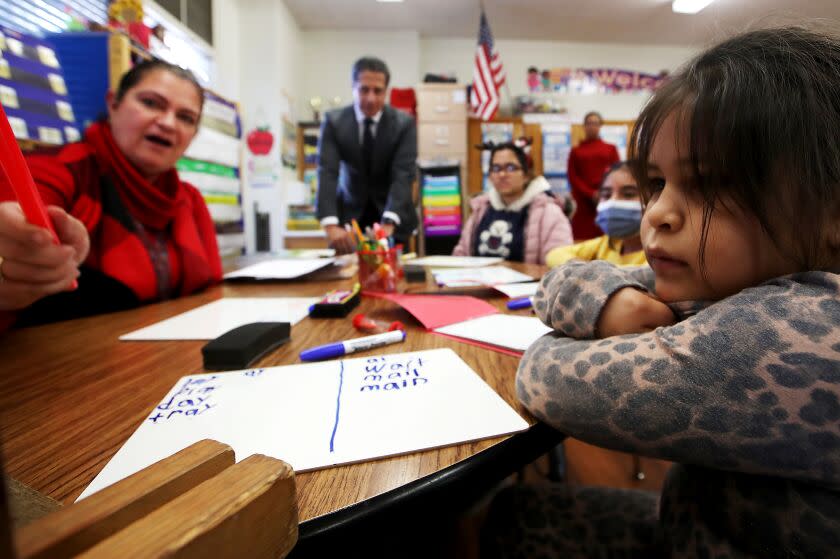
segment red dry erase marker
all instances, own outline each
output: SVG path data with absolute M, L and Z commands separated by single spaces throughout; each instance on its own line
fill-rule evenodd
M 27 219 L 30 223 L 48 229 L 51 233 L 55 243 L 60 244 L 58 238 L 22 153 L 19 148 L 15 137 L 1 104 L 0 107 L 0 159 L 0 167 L 6 176 Z
M 21 152 L 2 105 L 0 105 L 0 147 L 0 170 L 6 177 L 27 220 L 34 225 L 45 228 L 50 231 L 55 245 L 60 243 L 51 220 L 48 215 L 42 199 L 37 189 L 29 169 Z M 77 283 L 74 279 L 73 288 L 77 288 Z
M 389 324 L 386 322 L 372 319 L 363 314 L 357 314 L 353 319 L 352 323 L 355 328 L 362 331 L 381 333 L 382 332 L 400 330 L 405 330 L 405 326 L 399 321 L 394 321 Z

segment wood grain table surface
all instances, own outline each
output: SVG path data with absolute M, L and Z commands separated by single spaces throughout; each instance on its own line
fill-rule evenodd
M 120 342 L 118 336 L 223 297 L 320 296 L 330 289 L 352 286 L 354 279 L 317 281 L 312 281 L 221 284 L 199 294 L 128 311 L 9 331 L 0 337 L 0 436 L 7 474 L 64 504 L 74 501 L 178 380 L 183 375 L 204 373 L 200 350 L 205 341 Z M 300 522 L 326 515 L 433 474 L 485 451 L 509 437 L 497 438 L 298 474 L 297 481 Z M 535 421 L 516 400 L 514 380 L 519 358 L 470 345 L 425 331 L 411 315 L 391 302 L 365 296 L 357 310 L 384 321 L 401 320 L 407 327 L 407 341 L 355 354 L 361 356 L 450 347 L 531 425 Z M 299 363 L 299 351 L 313 346 L 363 335 L 353 329 L 350 319 L 304 319 L 292 328 L 292 340 L 255 363 L 261 367 Z M 506 298 L 495 290 L 481 289 L 475 294 L 505 311 Z M 514 263 L 512 267 L 538 278 L 545 268 Z M 409 291 L 434 289 L 434 284 L 406 284 Z

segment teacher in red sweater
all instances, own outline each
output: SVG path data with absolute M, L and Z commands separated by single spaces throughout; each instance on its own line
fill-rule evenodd
M 584 120 L 585 137 L 578 146 L 572 149 L 569 156 L 567 172 L 570 186 L 577 208 L 571 219 L 572 229 L 575 241 L 578 242 L 604 235 L 595 222 L 597 199 L 600 184 L 606 170 L 620 160 L 616 146 L 602 141 L 599 136 L 603 120 L 599 113 L 594 111 L 586 114 Z
M 19 325 L 40 323 L 124 309 L 195 292 L 221 279 L 221 265 L 213 223 L 199 190 L 180 179 L 174 166 L 197 133 L 203 105 L 203 90 L 189 72 L 160 60 L 140 63 L 123 77 L 117 91 L 107 94 L 108 118 L 89 127 L 82 141 L 26 158 L 34 179 L 55 226 L 61 244 L 53 245 L 47 231 L 27 223 L 9 185 L 0 182 L 0 330 L 16 319 Z

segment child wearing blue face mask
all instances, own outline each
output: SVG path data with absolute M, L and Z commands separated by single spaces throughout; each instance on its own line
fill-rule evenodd
M 546 265 L 554 267 L 573 259 L 588 261 L 604 260 L 617 265 L 638 266 L 647 264 L 639 233 L 642 211 L 639 189 L 626 162 L 619 162 L 608 169 L 601 184 L 597 209 L 596 224 L 607 234 L 569 246 L 555 248 L 547 254 Z

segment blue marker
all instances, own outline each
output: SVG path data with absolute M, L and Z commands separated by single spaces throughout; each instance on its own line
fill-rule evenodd
M 340 342 L 319 346 L 305 350 L 300 353 L 300 357 L 302 361 L 315 361 L 328 359 L 393 343 L 398 343 L 404 341 L 406 336 L 405 332 L 401 330 L 395 330 L 387 332 Z
M 533 305 L 533 297 L 524 297 L 520 298 L 511 300 L 507 304 L 507 308 L 510 310 L 517 310 L 529 308 Z

